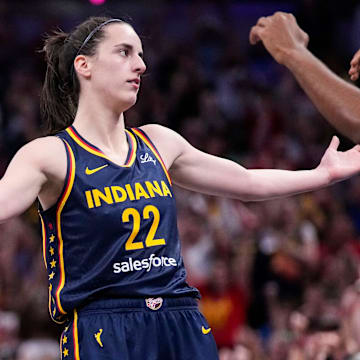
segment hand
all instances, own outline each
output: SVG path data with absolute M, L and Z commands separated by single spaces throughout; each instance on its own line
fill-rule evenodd
M 358 50 L 353 57 L 350 63 L 350 68 L 349 72 L 348 72 L 352 81 L 356 81 L 359 77 L 360 71 L 360 50 Z
M 298 25 L 295 18 L 292 14 L 281 12 L 276 12 L 274 15 L 266 17 L 260 17 L 256 25 L 252 27 L 249 36 L 249 42 L 253 45 L 261 41 L 265 47 L 278 63 L 285 65 L 287 54 L 291 51 L 297 49 L 306 49 L 309 41 L 309 37 Z
M 340 142 L 337 136 L 333 136 L 330 144 L 322 158 L 320 163 L 317 169 L 321 171 L 322 170 L 327 172 L 329 178 L 330 184 L 350 177 L 360 172 L 360 145 L 357 145 L 345 152 L 337 151 Z

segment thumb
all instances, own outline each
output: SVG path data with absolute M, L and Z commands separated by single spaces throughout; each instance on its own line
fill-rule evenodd
M 337 150 L 340 142 L 339 138 L 337 136 L 333 136 L 331 141 L 329 147 L 330 148 L 334 150 Z

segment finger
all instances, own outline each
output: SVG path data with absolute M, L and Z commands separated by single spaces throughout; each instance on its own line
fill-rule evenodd
M 329 147 L 330 148 L 334 150 L 337 150 L 340 142 L 338 137 L 337 136 L 333 136 L 331 141 Z
M 354 81 L 358 80 L 359 76 L 359 75 L 360 74 L 356 73 L 352 75 L 351 74 L 350 78 L 353 82 Z
M 359 68 L 357 67 L 351 66 L 351 67 L 348 73 L 352 81 L 356 81 L 358 79 L 359 75 Z
M 350 63 L 349 75 L 352 76 L 358 77 L 359 76 L 360 58 L 360 51 L 358 51 L 354 56 Z
M 262 27 L 264 27 L 267 23 L 269 19 L 267 18 L 269 17 L 260 17 L 258 20 L 256 25 Z
M 251 45 L 254 45 L 261 41 L 260 33 L 261 31 L 261 27 L 260 29 L 257 25 L 252 27 L 249 36 L 249 41 Z
M 353 149 L 354 150 L 360 152 L 360 145 L 358 144 L 354 146 Z
M 297 24 L 297 21 L 295 16 L 291 13 L 287 13 L 289 18 Z
M 360 66 L 360 64 L 352 64 L 349 70 L 349 75 L 354 75 L 359 74 Z
M 296 23 L 294 24 L 300 28 L 300 25 L 299 27 L 296 17 L 291 13 L 289 13 L 288 16 L 290 20 L 294 23 Z
M 350 66 L 355 66 L 359 65 L 360 59 L 360 50 L 358 50 L 354 55 L 350 63 L 352 65 Z
M 355 54 L 353 58 L 350 63 L 350 65 L 349 74 L 352 81 L 356 81 L 359 77 L 360 56 L 360 50 L 358 50 Z
M 358 64 L 359 60 L 357 56 L 355 54 L 350 62 L 351 67 L 352 66 L 356 66 Z
M 290 17 L 291 14 L 286 12 L 280 11 L 278 11 L 274 13 L 274 16 L 277 17 L 286 17 L 286 18 Z
M 351 75 L 352 75 L 356 73 L 357 72 L 357 68 L 355 66 L 351 66 L 348 72 L 350 76 Z
M 304 41 L 305 46 L 307 47 L 309 43 L 309 35 L 305 32 L 302 30 L 301 31 Z

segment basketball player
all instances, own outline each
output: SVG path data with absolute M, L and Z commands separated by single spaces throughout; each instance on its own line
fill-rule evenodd
M 298 25 L 295 18 L 291 13 L 277 12 L 271 16 L 261 17 L 250 32 L 250 44 L 261 42 L 278 63 L 285 65 L 293 74 L 302 88 L 325 118 L 338 130 L 356 143 L 360 143 L 360 90 L 335 74 L 307 49 L 309 37 Z M 354 56 L 350 64 L 349 75 L 353 81 L 358 79 L 360 72 L 360 50 Z
M 333 138 L 318 167 L 305 171 L 265 170 L 248 170 L 233 162 L 198 151 L 176 133 L 158 125 L 148 125 L 126 130 L 123 112 L 135 104 L 145 66 L 141 41 L 131 25 L 121 20 L 97 17 L 86 20 L 70 33 L 57 32 L 48 38 L 44 47 L 48 65 L 41 99 L 43 114 L 49 126 L 49 136 L 34 140 L 20 149 L 13 159 L 0 183 L 0 222 L 23 213 L 38 198 L 42 208 L 40 212 L 43 241 L 43 255 L 49 282 L 49 311 L 53 320 L 66 326 L 61 338 L 61 359 L 90 360 L 133 360 L 218 359 L 217 350 L 209 326 L 197 308 L 198 290 L 187 285 L 177 230 L 173 183 L 191 190 L 244 200 L 263 200 L 318 189 L 360 172 L 360 145 L 345 152 L 336 151 L 340 140 Z

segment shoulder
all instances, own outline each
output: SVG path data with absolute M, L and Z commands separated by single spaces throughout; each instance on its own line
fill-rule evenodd
M 157 124 L 149 124 L 138 127 L 145 132 L 150 138 L 153 141 L 167 141 L 167 138 L 169 141 L 176 140 L 181 140 L 182 138 L 178 133 L 164 126 Z
M 56 136 L 47 136 L 45 137 L 38 138 L 26 144 L 21 148 L 20 148 L 15 156 L 19 159 L 26 162 L 31 165 L 46 173 L 48 170 L 53 168 L 55 164 L 61 165 L 66 164 L 66 152 L 65 147 L 62 140 Z
M 183 150 L 186 145 L 186 141 L 181 135 L 174 131 L 164 126 L 157 124 L 148 124 L 140 127 L 139 128 L 144 131 L 153 143 L 158 150 L 162 157 L 168 169 L 172 166 L 173 162 L 180 156 Z
M 23 149 L 34 150 L 40 150 L 51 149 L 55 150 L 64 147 L 63 142 L 59 137 L 55 136 L 43 136 L 45 137 L 40 137 L 33 140 L 23 146 Z
M 27 156 L 34 160 L 38 159 L 43 159 L 54 158 L 62 153 L 66 154 L 65 153 L 64 145 L 61 139 L 55 136 L 45 136 L 47 137 L 42 137 L 31 141 L 23 146 L 23 147 L 19 149 L 18 153 L 24 156 Z

